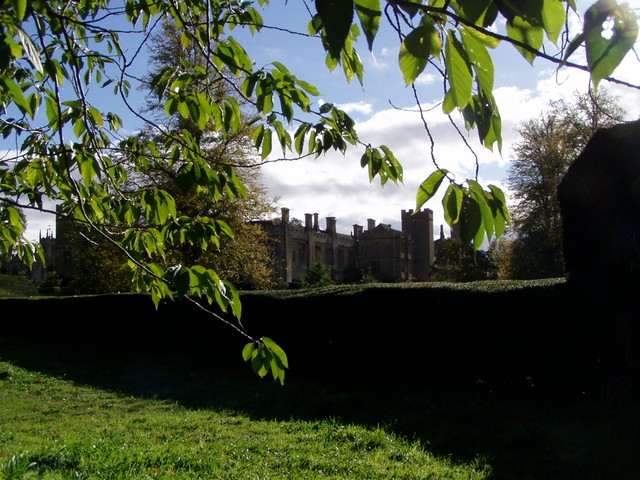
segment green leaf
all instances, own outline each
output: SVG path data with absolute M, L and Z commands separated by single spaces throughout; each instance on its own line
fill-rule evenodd
M 488 186 L 490 192 L 487 193 L 487 202 L 493 214 L 495 235 L 499 239 L 504 233 L 507 224 L 510 224 L 510 218 L 504 194 L 499 188 L 493 185 Z
M 380 24 L 381 14 L 380 0 L 354 0 L 356 12 L 368 43 L 369 50 L 372 51 L 372 45 Z
M 38 73 L 43 73 L 43 66 L 40 59 L 40 55 L 38 49 L 32 41 L 28 34 L 21 29 L 20 28 L 16 28 L 19 37 L 22 45 L 25 51 L 30 62 Z
M 548 38 L 556 46 L 559 35 L 565 26 L 566 16 L 565 3 L 561 0 L 544 0 L 544 3 L 542 11 L 542 22 Z
M 322 21 L 319 15 L 317 15 L 317 14 L 313 16 L 308 25 L 308 30 L 309 36 L 314 36 L 318 34 L 322 28 Z
M 503 191 L 498 187 L 494 185 L 489 185 L 488 187 L 492 193 L 497 202 L 497 206 L 501 212 L 505 219 L 508 224 L 510 224 L 511 220 L 505 195 Z
M 239 76 L 242 72 L 251 72 L 251 60 L 241 44 L 240 44 L 232 37 L 228 37 L 225 42 L 219 43 L 214 52 L 215 57 L 225 64 L 234 75 Z
M 463 198 L 463 191 L 461 187 L 455 183 L 451 183 L 446 191 L 442 201 L 444 209 L 445 220 L 450 226 L 458 222 L 460 218 L 460 213 L 462 208 Z
M 245 345 L 242 351 L 242 356 L 245 362 L 249 361 L 252 357 L 254 352 L 256 349 L 256 343 L 254 342 L 250 342 Z
M 439 31 L 435 27 L 434 23 L 428 16 L 424 16 L 421 24 L 410 32 L 405 38 L 401 45 L 399 53 L 399 65 L 406 85 L 412 84 L 415 80 L 424 70 L 430 58 L 439 54 L 442 44 Z
M 448 170 L 444 169 L 438 169 L 431 174 L 420 186 L 417 193 L 416 204 L 416 210 L 420 210 L 423 205 L 435 195 L 442 182 L 448 173 Z
M 11 2 L 13 5 L 16 16 L 16 20 L 21 23 L 26 14 L 27 0 L 12 0 Z
M 470 1 L 466 1 L 458 2 L 463 13 L 463 17 L 475 24 L 485 27 L 493 23 L 493 19 L 495 18 L 496 9 L 494 4 L 494 0 L 472 0 Z
M 88 185 L 92 180 L 96 176 L 99 174 L 99 165 L 96 160 L 96 159 L 91 156 L 79 155 L 77 157 L 79 170 L 84 183 Z
M 586 49 L 588 66 L 591 73 L 593 85 L 596 89 L 600 80 L 611 75 L 629 51 L 632 49 L 638 35 L 638 27 L 635 13 L 630 8 L 628 4 L 618 6 L 615 0 L 600 0 L 588 9 L 585 15 L 584 33 L 586 40 Z M 605 32 L 605 25 L 611 21 L 611 29 Z
M 251 358 L 251 362 L 252 370 L 253 370 L 255 374 L 260 375 L 259 371 L 260 372 L 262 368 L 262 364 L 263 360 L 262 350 L 258 347 L 253 353 Z M 262 378 L 265 375 L 261 375 Z
M 264 129 L 264 135 L 262 141 L 262 145 L 261 160 L 265 160 L 272 151 L 272 131 L 269 129 Z
M 484 231 L 482 221 L 482 216 L 479 204 L 468 189 L 464 194 L 459 224 L 460 226 L 460 236 L 462 241 L 467 244 L 473 244 L 474 249 L 477 250 L 481 247 L 484 237 Z
M 265 129 L 264 124 L 259 124 L 254 131 L 252 135 L 252 136 L 254 140 L 254 145 L 257 150 L 261 147 L 264 137 L 264 133 Z
M 500 151 L 502 146 L 501 129 L 501 119 L 495 99 L 491 93 L 487 93 L 484 89 L 481 89 L 479 94 L 472 97 L 472 101 L 468 104 L 463 113 L 467 122 L 467 128 L 471 128 L 476 125 L 480 141 L 487 148 L 492 150 L 494 143 L 498 142 L 498 148 Z
M 513 39 L 529 46 L 536 50 L 541 48 L 543 41 L 543 28 L 541 27 L 535 26 L 520 17 L 516 17 L 511 21 L 507 21 L 507 35 Z M 525 48 L 516 45 L 516 48 L 527 61 L 532 64 L 536 57 L 535 53 Z
M 485 46 L 469 33 L 466 28 L 461 31 L 461 37 L 478 82 L 482 88 L 489 92 L 493 91 L 494 81 L 494 67 L 492 59 Z
M 265 345 L 269 349 L 273 355 L 277 357 L 285 368 L 289 368 L 287 355 L 281 347 L 274 342 L 271 338 L 267 337 L 262 337 L 261 340 Z
M 310 124 L 304 123 L 299 126 L 294 135 L 294 140 L 295 150 L 298 155 L 301 155 L 304 149 L 305 136 L 310 128 Z
M 396 184 L 403 181 L 403 169 L 401 164 L 396 158 L 390 149 L 385 145 L 381 145 L 380 149 L 383 153 L 383 163 L 387 178 L 392 180 Z
M 90 116 L 93 121 L 94 124 L 100 128 L 103 128 L 104 124 L 102 115 L 99 110 L 98 110 L 94 107 L 90 106 L 88 110 Z
M 457 39 L 453 30 L 449 30 L 447 41 L 445 45 L 446 65 L 447 76 L 449 81 L 451 99 L 457 107 L 461 109 L 465 107 L 471 98 L 473 80 L 471 66 L 468 60 L 467 54 L 461 42 Z
M 355 75 L 358 79 L 360 84 L 363 85 L 364 67 L 355 49 L 353 49 L 350 41 L 349 40 L 342 51 L 342 57 L 341 62 L 346 79 L 350 83 Z
M 317 13 L 322 21 L 328 49 L 329 53 L 335 58 L 338 59 L 348 37 L 353 19 L 354 9 L 354 4 L 353 0 L 316 0 L 315 2 Z
M 228 281 L 222 281 L 226 291 L 225 292 L 226 297 L 228 298 L 232 313 L 236 319 L 240 320 L 242 316 L 242 303 L 238 291 L 232 283 Z
M 173 284 L 177 294 L 179 298 L 185 295 L 189 292 L 191 284 L 191 276 L 188 268 L 184 267 L 180 267 L 176 269 L 173 278 Z
M 177 105 L 177 109 L 178 113 L 182 116 L 182 118 L 186 119 L 190 117 L 190 112 L 188 106 L 186 102 L 179 102 Z
M 485 34 L 472 28 L 465 27 L 464 30 L 465 32 L 473 37 L 479 42 L 488 48 L 495 49 L 500 43 L 500 39 L 490 35 Z
M 281 112 L 284 117 L 287 121 L 287 122 L 291 122 L 293 118 L 294 113 L 293 106 L 291 99 L 288 95 L 283 92 L 279 92 L 278 96 L 280 102 Z
M 304 90 L 311 95 L 316 96 L 317 96 L 321 95 L 320 91 L 313 85 L 307 82 L 299 80 L 296 80 L 297 85 L 299 85 Z
M 23 112 L 32 115 L 31 106 L 27 99 L 26 99 L 22 90 L 12 79 L 7 76 L 2 76 L 2 83 L 4 83 L 5 88 L 13 101 L 19 108 Z
M 488 203 L 487 198 L 487 193 L 480 185 L 480 184 L 473 180 L 466 180 L 470 187 L 471 192 L 475 197 L 480 209 L 483 230 L 482 237 L 476 242 L 481 244 L 484 240 L 484 236 L 485 232 L 488 240 L 490 240 L 493 235 L 494 229 L 494 223 L 493 212 Z
M 453 96 L 452 90 L 448 90 L 445 94 L 443 102 L 442 107 L 444 113 L 447 114 L 451 113 L 456 107 L 455 100 Z

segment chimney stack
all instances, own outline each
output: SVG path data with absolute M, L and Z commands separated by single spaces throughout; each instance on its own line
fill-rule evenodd
M 329 233 L 336 233 L 336 218 L 334 217 L 326 217 L 326 231 Z
M 285 207 L 281 208 L 282 223 L 284 224 L 288 224 L 289 222 L 289 209 Z
M 376 224 L 374 219 L 368 219 L 367 222 L 367 230 L 372 230 L 375 228 Z
M 319 215 L 318 213 L 314 213 L 313 216 L 313 226 L 314 230 L 319 230 Z
M 356 224 L 354 224 L 353 227 L 353 236 L 357 239 L 362 235 L 363 231 L 363 226 Z
M 312 214 L 308 213 L 305 213 L 305 228 L 309 229 L 312 228 Z

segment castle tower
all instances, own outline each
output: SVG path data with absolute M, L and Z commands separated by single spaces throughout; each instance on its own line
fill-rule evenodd
M 413 252 L 413 272 L 417 281 L 429 281 L 429 270 L 435 259 L 434 252 L 433 229 L 433 212 L 429 209 L 423 209 L 422 211 L 402 210 L 401 215 L 403 233 L 410 235 L 412 240 Z

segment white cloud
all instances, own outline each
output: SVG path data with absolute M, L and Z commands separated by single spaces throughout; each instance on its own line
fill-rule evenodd
M 435 83 L 436 81 L 441 80 L 441 77 L 436 75 L 432 73 L 423 73 L 415 80 L 415 84 L 420 86 L 431 85 Z
M 397 47 L 396 49 L 387 47 L 383 47 L 380 52 L 381 54 L 381 56 L 386 57 L 397 55 Z
M 369 103 L 361 102 L 354 102 L 342 104 L 338 104 L 337 107 L 349 114 L 356 113 L 366 115 L 370 115 L 373 111 L 373 105 Z

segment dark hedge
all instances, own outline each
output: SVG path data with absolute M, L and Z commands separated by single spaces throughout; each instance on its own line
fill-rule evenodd
M 403 287 L 397 286 L 337 287 L 326 290 L 243 294 L 243 325 L 254 338 L 265 334 L 277 341 L 288 354 L 291 366 L 289 377 L 312 375 L 405 376 L 414 381 L 488 381 L 506 384 L 535 384 L 579 388 L 603 388 L 635 370 L 638 359 L 638 301 L 632 292 L 608 291 L 602 288 L 576 289 L 562 282 L 528 285 L 489 283 L 472 286 L 440 285 Z M 187 302 L 164 302 L 156 312 L 149 297 L 142 295 L 105 295 L 84 297 L 0 300 L 1 336 L 33 337 L 62 343 L 67 349 L 80 342 L 85 346 L 108 346 L 113 353 L 135 350 L 213 356 L 231 365 L 242 364 L 240 352 L 246 339 Z

